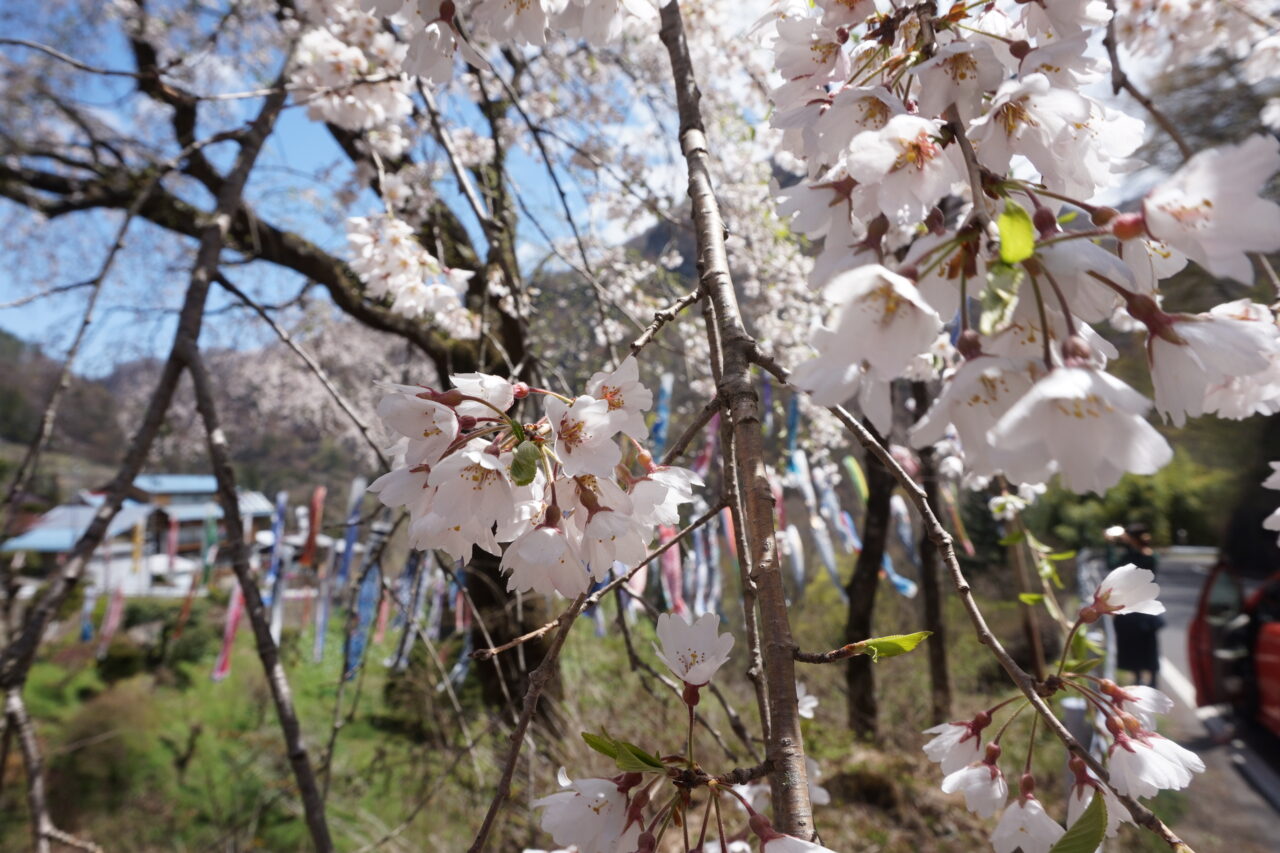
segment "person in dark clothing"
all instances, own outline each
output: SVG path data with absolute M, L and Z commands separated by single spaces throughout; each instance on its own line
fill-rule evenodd
M 1137 613 L 1114 616 L 1117 653 L 1116 667 L 1134 673 L 1135 684 L 1156 686 L 1160 658 L 1158 633 L 1165 623 L 1162 616 Z M 1118 540 L 1119 547 L 1110 563 L 1112 568 L 1129 564 L 1158 573 L 1158 559 L 1151 545 L 1151 534 L 1144 524 L 1130 524 Z

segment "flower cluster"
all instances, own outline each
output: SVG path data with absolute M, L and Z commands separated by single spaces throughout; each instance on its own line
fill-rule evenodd
M 595 749 L 616 759 L 623 772 L 614 777 L 571 780 L 563 768 L 558 775 L 562 791 L 534 801 L 533 806 L 542 811 L 540 825 L 557 843 L 580 853 L 654 853 L 673 816 L 677 825 L 692 820 L 689 796 L 689 784 L 706 785 L 711 797 L 732 797 L 747 815 L 747 828 L 703 844 L 711 828 L 706 811 L 697 850 L 707 853 L 714 851 L 751 851 L 749 839 L 754 838 L 764 853 L 834 853 L 827 847 L 778 832 L 758 810 L 769 789 L 762 783 L 732 786 L 704 773 L 693 758 L 693 709 L 698 703 L 698 688 L 706 685 L 726 662 L 733 644 L 733 635 L 719 633 L 719 616 L 707 613 L 692 623 L 680 615 L 665 613 L 658 617 L 656 655 L 685 686 L 683 698 L 689 709 L 689 734 L 686 754 L 659 757 L 631 744 L 604 736 L 583 736 Z M 817 765 L 808 760 L 811 784 L 818 777 Z M 665 792 L 661 782 L 679 782 Z M 814 802 L 827 802 L 830 798 L 814 797 Z
M 1099 713 L 1112 740 L 1108 750 L 1108 780 L 1100 780 L 1080 757 L 1072 756 L 1069 765 L 1074 777 L 1068 800 L 1067 826 L 1078 820 L 1096 794 L 1103 796 L 1107 817 L 1106 835 L 1114 836 L 1121 822 L 1131 821 L 1131 815 L 1116 794 L 1137 798 L 1154 796 L 1161 789 L 1184 789 L 1205 764 L 1193 753 L 1155 732 L 1157 716 L 1170 712 L 1173 700 L 1151 686 L 1120 686 L 1111 680 L 1082 673 L 1066 672 L 1054 677 L 1054 688 L 1076 691 Z M 942 767 L 944 793 L 963 793 L 968 810 L 986 819 L 1005 809 L 990 839 L 997 853 L 1046 853 L 1066 830 L 1048 814 L 1034 795 L 1035 781 L 1030 771 L 1030 746 L 1016 801 L 1006 809 L 1010 788 L 1000 764 L 1007 720 L 985 744 L 982 740 L 996 713 L 1018 701 L 1013 716 L 1026 707 L 1025 700 L 1009 700 L 976 714 L 972 719 L 942 724 L 924 732 L 934 736 L 923 748 L 928 758 Z M 1081 610 L 1073 632 L 1107 614 L 1163 613 L 1152 572 L 1128 564 L 1111 571 Z
M 812 332 L 813 356 L 795 369 L 794 382 L 823 406 L 856 399 L 864 415 L 886 433 L 891 426 L 890 382 L 943 368 L 947 380 L 935 405 L 916 426 L 914 440 L 922 446 L 950 434 L 979 478 L 1001 473 L 1014 482 L 1043 482 L 1057 472 L 1070 490 L 1104 492 L 1126 472 L 1151 474 L 1171 458 L 1170 447 L 1145 419 L 1152 403 L 1103 369 L 1115 352 L 1088 324 L 1103 321 L 1146 331 L 1156 409 L 1177 424 L 1208 411 L 1234 416 L 1275 409 L 1277 329 L 1271 310 L 1248 301 L 1223 305 L 1202 314 L 1165 313 L 1159 306 L 1157 284 L 1192 260 L 1213 274 L 1253 282 L 1252 253 L 1280 248 L 1280 207 L 1258 195 L 1280 165 L 1280 142 L 1264 135 L 1198 154 L 1146 194 L 1139 212 L 1123 214 L 1090 202 L 1136 166 L 1130 156 L 1142 140 L 1142 124 L 1080 92 L 1108 70 L 1093 47 L 1112 17 L 1102 2 L 956 4 L 942 15 L 930 3 L 891 8 L 867 0 L 820 0 L 780 5 L 762 21 L 780 81 L 772 90 L 773 123 L 803 174 L 777 192 L 778 209 L 800 234 L 823 243 L 809 280 L 829 306 L 828 320 Z M 1126 13 L 1131 24 L 1162 12 L 1133 3 Z M 947 326 L 954 330 L 955 349 L 935 344 Z M 970 316 L 979 297 L 984 308 L 980 321 Z M 1242 38 L 1257 26 L 1240 24 Z
M 415 548 L 444 550 L 456 559 L 468 560 L 476 547 L 502 557 L 502 570 L 509 574 L 508 589 L 577 597 L 619 565 L 632 568 L 642 562 L 659 525 L 677 523 L 680 505 L 690 502 L 701 480 L 692 470 L 655 464 L 638 441 L 648 436 L 643 417 L 653 398 L 639 380 L 635 359 L 629 356 L 615 371 L 594 374 L 585 393 L 573 399 L 482 373 L 450 376 L 454 388 L 444 391 L 408 386 L 389 386 L 377 410 L 387 427 L 402 437 L 403 463 L 370 486 L 389 507 L 405 507 L 410 515 L 410 539 Z M 510 415 L 515 402 L 536 392 L 545 399 L 543 416 L 527 424 Z M 631 464 L 625 464 L 619 433 L 627 435 Z
M 351 266 L 364 284 L 366 292 L 373 299 L 390 298 L 393 311 L 411 317 L 427 317 L 453 337 L 470 339 L 478 336 L 478 320 L 465 306 L 462 301 L 473 272 L 447 268 L 419 243 L 408 223 L 396 217 L 384 215 L 371 217 L 354 217 L 347 220 L 347 237 L 352 256 Z
M 413 107 L 408 94 L 410 81 L 400 72 L 407 48 L 382 27 L 378 17 L 344 0 L 326 0 L 306 5 L 305 19 L 320 24 L 302 34 L 293 59 L 290 81 L 296 100 L 306 104 L 310 119 L 332 123 L 347 130 L 366 131 L 379 128 L 385 138 L 380 146 L 390 157 L 403 152 L 403 138 L 399 123 L 411 114 Z

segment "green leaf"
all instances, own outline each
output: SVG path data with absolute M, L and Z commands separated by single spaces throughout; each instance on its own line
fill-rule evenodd
M 878 660 L 882 657 L 892 657 L 910 652 L 932 633 L 928 631 L 921 631 L 902 635 L 891 635 L 865 640 L 857 644 L 861 653 L 870 655 L 873 662 Z
M 1059 225 L 1066 225 L 1078 218 L 1080 211 L 1073 210 L 1063 213 L 1058 218 Z
M 584 741 L 594 750 L 612 759 L 617 759 L 618 746 L 617 742 L 605 735 L 598 735 L 588 732 L 582 732 L 581 735 Z
M 516 449 L 511 466 L 511 472 L 514 483 L 519 486 L 523 486 L 531 484 L 536 476 L 541 455 L 541 449 L 536 443 L 526 440 L 519 444 Z
M 1007 200 L 1003 211 L 998 218 L 997 223 L 1000 239 L 999 251 L 1001 260 L 1008 264 L 1017 264 L 1032 256 L 1035 248 L 1035 231 L 1030 214 L 1015 202 Z
M 1069 551 L 1051 553 L 1046 555 L 1046 559 L 1054 561 L 1063 561 L 1071 559 L 1075 557 L 1077 553 L 1074 549 Z
M 1024 604 L 1032 606 L 1039 604 L 1044 600 L 1045 596 L 1040 593 L 1020 593 L 1018 596 L 1019 600 Z
M 641 772 L 664 771 L 665 767 L 659 758 L 650 754 L 641 748 L 628 742 L 616 741 L 618 748 L 618 753 L 615 759 L 619 768 L 626 772 Z
M 1100 657 L 1093 657 L 1085 659 L 1068 660 L 1065 666 L 1067 671 L 1077 674 L 1083 674 L 1088 672 L 1095 668 L 1102 663 L 1104 659 Z
M 1107 812 L 1102 793 L 1095 791 L 1093 798 L 1085 811 L 1051 849 L 1049 853 L 1094 853 L 1104 840 L 1107 823 Z
M 998 544 L 1002 546 L 1007 546 L 1021 543 L 1026 538 L 1024 532 L 1019 529 L 1008 534 L 999 540 Z

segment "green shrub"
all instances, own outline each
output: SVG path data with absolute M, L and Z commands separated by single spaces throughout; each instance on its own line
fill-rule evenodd
M 105 655 L 96 662 L 97 673 L 105 683 L 111 684 L 134 676 L 146 670 L 147 656 L 145 650 L 126 636 L 118 635 L 111 640 Z

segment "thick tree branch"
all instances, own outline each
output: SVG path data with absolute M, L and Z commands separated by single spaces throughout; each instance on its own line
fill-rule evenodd
M 735 467 L 742 496 L 743 524 L 750 551 L 741 554 L 757 587 L 761 620 L 760 628 L 768 701 L 761 713 L 769 718 L 765 756 L 775 768 L 770 777 L 775 823 L 780 831 L 807 840 L 814 835 L 796 693 L 792 639 L 775 540 L 772 493 L 766 477 L 759 407 L 752 380 L 750 359 L 756 345 L 744 328 L 730 275 L 725 246 L 725 229 L 710 179 L 710 158 L 699 105 L 700 96 L 687 44 L 678 0 L 672 0 L 661 9 L 661 37 L 670 57 L 680 123 L 679 141 L 689 171 L 689 190 L 696 230 L 700 284 L 714 311 L 709 314 L 708 333 L 718 337 L 723 359 L 722 375 L 718 378 L 717 391 L 727 413 L 733 446 L 725 463 Z

